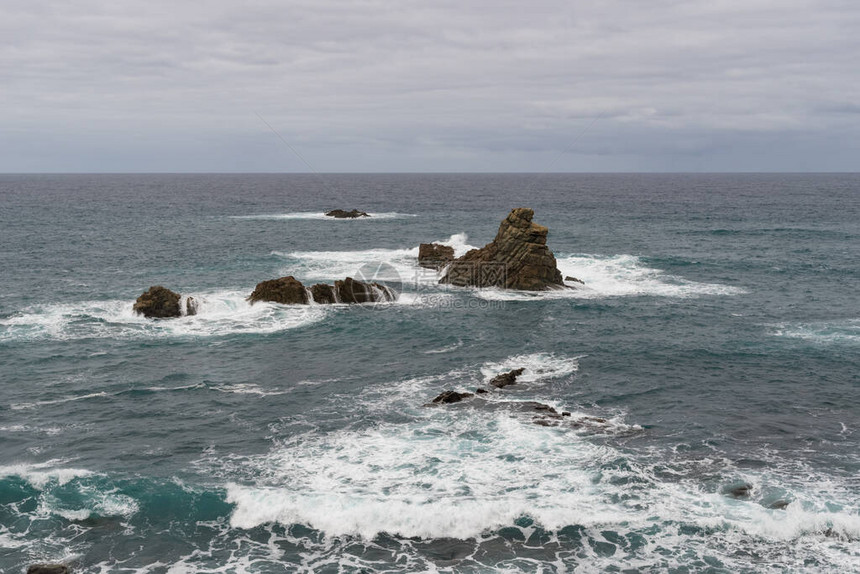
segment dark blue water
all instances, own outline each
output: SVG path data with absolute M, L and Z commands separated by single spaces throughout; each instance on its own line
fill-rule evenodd
M 66 561 L 82 572 L 592 572 L 787 572 L 860 571 L 860 175 L 82 175 L 0 177 L 0 572 L 18 572 L 35 561 Z M 529 294 L 444 287 L 415 263 L 419 242 L 446 242 L 461 253 L 491 240 L 502 218 L 516 206 L 533 207 L 564 274 L 585 280 L 584 288 L 563 293 Z M 369 307 L 248 305 L 244 300 L 258 281 L 290 274 L 307 283 L 340 279 L 383 263 L 393 267 L 404 287 L 397 303 Z M 199 316 L 150 322 L 130 312 L 135 297 L 156 283 L 201 300 Z M 444 389 L 472 390 L 499 373 L 524 366 L 522 382 L 492 395 L 490 408 L 465 403 L 437 409 L 422 406 Z M 509 402 L 536 400 L 573 413 L 561 427 L 541 427 Z M 370 211 L 368 220 L 328 221 L 320 212 L 337 207 Z

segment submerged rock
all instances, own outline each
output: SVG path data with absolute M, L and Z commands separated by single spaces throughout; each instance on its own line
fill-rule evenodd
M 384 285 L 375 282 L 367 283 L 348 277 L 342 281 L 335 281 L 334 288 L 335 298 L 342 303 L 368 303 L 392 301 L 396 299 L 396 295 L 391 289 Z
M 769 504 L 767 507 L 771 509 L 783 510 L 789 506 L 790 502 L 785 500 L 779 499 Z
M 247 300 L 252 303 L 263 301 L 285 304 L 307 304 L 309 301 L 308 294 L 303 284 L 292 276 L 287 276 L 276 279 L 264 281 L 258 284 Z
M 449 263 L 454 260 L 454 248 L 449 246 L 432 243 L 419 245 L 418 262 L 421 267 L 436 269 L 440 269 Z
M 748 498 L 753 488 L 751 484 L 747 483 L 743 483 L 730 486 L 725 489 L 725 494 L 733 498 L 739 499 L 742 498 Z
M 556 265 L 556 260 L 546 244 L 548 229 L 532 222 L 534 211 L 528 208 L 516 208 L 503 220 L 494 241 L 479 249 L 473 249 L 451 263 L 440 282 L 458 286 L 491 287 L 534 291 L 564 288 L 562 276 Z
M 27 574 L 68 574 L 71 572 L 68 566 L 61 564 L 35 564 L 28 567 Z
M 198 312 L 198 302 L 194 298 L 189 296 L 186 300 L 186 316 L 195 316 Z
M 565 276 L 564 281 L 565 282 L 579 283 L 580 284 L 585 285 L 585 282 L 577 278 L 570 276 Z
M 471 393 L 462 393 L 455 391 L 449 391 L 451 390 L 443 392 L 431 401 L 431 404 L 450 404 L 459 402 L 466 398 L 469 398 L 475 396 Z
M 348 218 L 371 217 L 368 213 L 354 209 L 350 211 L 346 211 L 341 209 L 337 209 L 329 211 L 324 214 L 329 217 L 340 218 Z
M 524 372 L 524 368 L 520 368 L 498 375 L 491 380 L 489 384 L 497 388 L 502 388 L 516 383 L 517 378 Z
M 133 311 L 148 318 L 169 318 L 181 316 L 180 295 L 162 286 L 152 286 L 149 290 L 139 296 L 133 306 Z
M 314 302 L 321 304 L 331 304 L 336 303 L 334 289 L 331 285 L 325 284 L 316 284 L 311 287 L 311 292 Z

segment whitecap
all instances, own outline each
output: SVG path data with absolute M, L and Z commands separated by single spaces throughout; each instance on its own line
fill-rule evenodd
M 338 221 L 368 221 L 398 219 L 411 218 L 418 217 L 414 214 L 394 212 L 368 212 L 369 217 L 347 218 L 338 218 L 326 216 L 324 212 L 287 212 L 285 213 L 257 214 L 229 216 L 231 219 L 277 221 L 282 220 L 315 220 Z
M 639 257 L 628 255 L 603 256 L 597 255 L 572 255 L 557 257 L 557 266 L 563 277 L 574 277 L 585 283 L 569 282 L 565 284 L 574 288 L 535 292 L 495 289 L 491 288 L 474 290 L 477 296 L 488 300 L 505 301 L 523 301 L 565 299 L 593 299 L 628 296 L 650 296 L 684 298 L 706 295 L 738 295 L 747 292 L 742 288 L 720 284 L 695 282 L 681 277 L 667 274 L 663 271 L 645 266 Z
M 220 291 L 193 295 L 198 303 L 198 315 L 162 320 L 151 320 L 134 313 L 132 300 L 88 301 L 69 303 L 34 305 L 12 316 L 0 320 L 0 341 L 41 339 L 122 338 L 141 338 L 161 336 L 191 337 L 212 336 L 246 333 L 263 334 L 298 328 L 321 321 L 327 314 L 326 308 L 321 306 L 280 305 L 268 303 L 249 304 L 246 299 L 248 293 L 240 291 Z
M 831 344 L 840 344 L 853 345 L 860 344 L 860 319 L 843 319 L 843 320 L 800 323 L 784 323 L 773 326 L 773 335 L 783 337 L 802 339 L 813 343 L 826 345 Z

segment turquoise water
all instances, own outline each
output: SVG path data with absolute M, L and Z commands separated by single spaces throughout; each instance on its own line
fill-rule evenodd
M 592 572 L 785 572 L 860 571 L 860 175 L 141 175 L 9 176 L 0 177 L 0 569 L 16 573 L 35 561 L 68 561 L 80 572 Z M 415 262 L 419 242 L 446 242 L 459 253 L 492 240 L 501 219 L 515 206 L 533 207 L 563 272 L 586 282 L 580 290 L 540 295 L 443 287 Z M 338 279 L 384 265 L 394 273 L 403 291 L 397 303 L 365 307 L 248 305 L 244 300 L 258 281 L 288 274 L 308 283 Z M 200 315 L 155 323 L 132 315 L 133 299 L 155 283 L 201 300 Z M 472 390 L 499 373 L 524 366 L 523 382 L 491 396 L 492 408 L 422 406 L 444 389 Z M 532 399 L 572 412 L 569 425 L 540 427 L 509 403 Z M 324 209 L 356 207 L 375 215 L 368 220 L 336 221 L 321 217 Z M 730 496 L 741 485 L 751 485 L 748 497 Z

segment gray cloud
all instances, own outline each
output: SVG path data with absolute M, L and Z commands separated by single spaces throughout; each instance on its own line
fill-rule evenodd
M 855 170 L 860 128 L 860 79 L 854 62 L 859 52 L 860 4 L 839 0 L 690 0 L 561 2 L 552 0 L 479 2 L 299 1 L 208 2 L 183 5 L 160 1 L 114 3 L 88 0 L 73 3 L 5 0 L 0 25 L 0 171 L 305 171 L 304 167 L 254 114 L 262 115 L 320 171 L 530 171 L 681 170 Z

